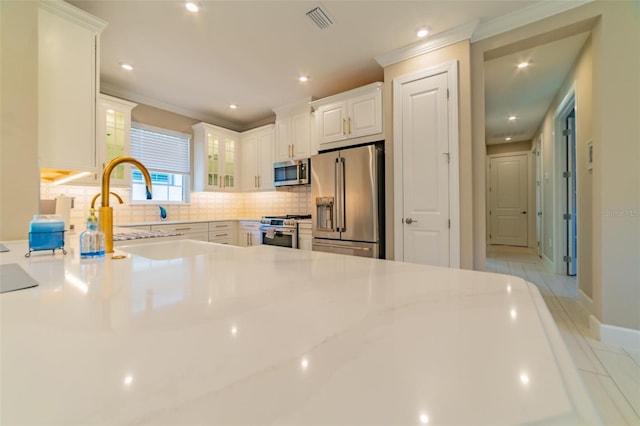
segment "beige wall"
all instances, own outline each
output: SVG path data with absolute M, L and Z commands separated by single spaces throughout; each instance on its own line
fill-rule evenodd
M 10 1 L 2 0 L 0 4 L 0 118 L 1 125 L 0 140 L 0 240 L 26 239 L 32 214 L 38 214 L 39 202 L 38 133 L 37 127 L 38 97 L 38 58 L 37 3 L 33 1 Z
M 200 122 L 200 120 L 198 120 L 171 112 L 143 104 L 138 104 L 132 111 L 131 115 L 132 121 L 178 132 L 191 135 L 193 140 L 193 131 L 192 126 Z
M 471 102 L 470 69 L 470 48 L 469 41 L 463 41 L 392 65 L 385 68 L 384 109 L 385 149 L 386 218 L 387 246 L 387 258 L 392 260 L 394 247 L 394 202 L 393 184 L 394 180 L 393 159 L 393 80 L 401 76 L 422 70 L 454 60 L 458 62 L 458 75 L 459 109 L 458 113 L 459 131 L 460 202 L 460 264 L 462 268 L 473 269 L 473 236 L 472 198 L 471 153 Z
M 591 122 L 595 157 L 591 178 L 592 190 L 591 226 L 592 276 L 591 290 L 594 314 L 603 324 L 640 330 L 640 193 L 640 119 L 640 51 L 637 47 L 640 39 L 640 3 L 621 1 L 595 1 L 575 9 L 473 44 L 472 49 L 474 176 L 478 196 L 474 200 L 474 216 L 485 219 L 485 207 L 480 199 L 485 197 L 483 186 L 486 178 L 484 170 L 485 156 L 482 149 L 484 142 L 484 108 L 483 61 L 487 52 L 544 34 L 576 26 L 587 25 L 592 32 L 592 62 L 593 118 Z M 474 227 L 474 260 L 477 268 L 484 260 L 485 235 Z M 582 238 L 588 238 L 588 223 L 581 227 Z M 546 161 L 551 161 L 547 152 L 543 152 Z M 589 285 L 585 282 L 583 291 L 589 291 Z M 543 133 L 551 132 L 548 128 L 544 128 Z M 585 198 L 579 203 L 589 203 Z
M 531 150 L 532 141 L 520 141 L 522 142 L 517 142 L 501 144 L 487 146 L 486 150 L 486 154 L 488 155 L 505 154 L 517 152 L 527 152 Z

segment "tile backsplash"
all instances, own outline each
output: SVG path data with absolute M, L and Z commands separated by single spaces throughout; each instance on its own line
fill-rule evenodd
M 228 193 L 208 192 L 192 193 L 190 204 L 165 204 L 161 203 L 147 204 L 129 204 L 129 188 L 111 188 L 111 191 L 116 193 L 122 197 L 124 204 L 120 205 L 115 197 L 111 197 L 110 204 L 114 209 L 114 223 L 119 224 L 135 222 L 160 221 L 158 205 L 165 207 L 167 211 L 167 220 L 206 220 L 256 218 L 268 215 L 303 214 L 311 214 L 311 205 L 310 186 L 296 186 L 267 192 Z M 60 195 L 74 197 L 74 206 L 71 210 L 70 223 L 82 227 L 89 211 L 92 198 L 100 192 L 100 188 L 96 187 L 65 185 L 56 186 L 48 183 L 41 183 L 41 199 L 54 199 Z M 99 197 L 95 204 L 96 208 L 100 207 L 101 202 Z

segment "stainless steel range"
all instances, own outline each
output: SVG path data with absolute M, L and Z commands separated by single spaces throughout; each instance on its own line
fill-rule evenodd
M 298 220 L 303 219 L 310 219 L 312 215 L 289 215 L 285 216 L 279 216 L 265 217 L 261 219 L 260 224 L 261 244 L 293 248 L 298 248 Z

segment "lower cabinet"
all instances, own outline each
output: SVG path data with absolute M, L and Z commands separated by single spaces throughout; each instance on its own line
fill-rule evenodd
M 244 220 L 239 221 L 238 238 L 238 245 L 242 247 L 247 247 L 261 244 L 260 222 L 257 220 L 254 221 Z
M 312 226 L 311 221 L 298 221 L 298 248 L 303 250 L 307 250 L 312 251 Z
M 213 243 L 234 245 L 234 227 L 232 221 L 221 221 L 219 222 L 209 222 L 208 227 L 208 241 Z
M 209 241 L 209 224 L 206 222 L 195 222 L 193 223 L 185 223 L 165 224 L 151 225 L 151 230 L 160 230 L 178 232 L 183 234 L 188 239 L 203 241 Z

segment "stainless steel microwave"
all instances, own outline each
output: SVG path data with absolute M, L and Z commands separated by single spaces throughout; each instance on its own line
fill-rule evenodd
M 278 162 L 274 163 L 274 186 L 306 185 L 310 184 L 310 158 L 305 159 L 284 161 L 285 162 Z

